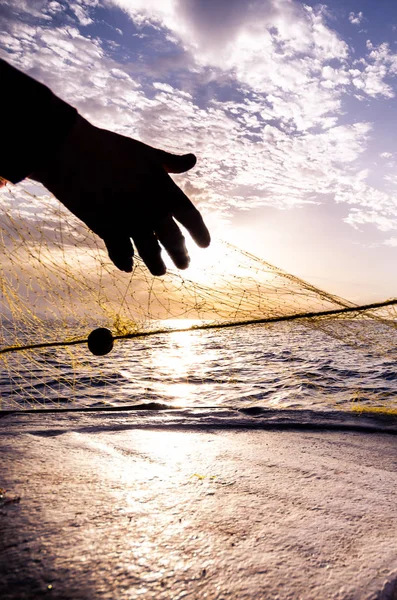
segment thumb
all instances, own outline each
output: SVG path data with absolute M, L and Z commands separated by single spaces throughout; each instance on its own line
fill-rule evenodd
M 187 171 L 191 169 L 195 166 L 197 160 L 195 155 L 191 153 L 183 155 L 178 155 L 159 150 L 157 156 L 157 157 L 165 170 L 169 173 L 182 173 Z

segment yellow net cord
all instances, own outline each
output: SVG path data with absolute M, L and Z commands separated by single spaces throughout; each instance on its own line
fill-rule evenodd
M 109 367 L 110 362 L 137 350 L 131 345 L 150 337 L 158 344 L 164 344 L 164 336 L 189 329 L 195 331 L 261 326 L 269 330 L 269 344 L 276 327 L 282 328 L 282 338 L 288 346 L 288 336 L 304 330 L 330 340 L 330 352 L 348 352 L 351 363 L 359 361 L 361 356 L 371 357 L 365 372 L 381 360 L 397 364 L 397 299 L 387 299 L 381 302 L 360 306 L 324 291 L 262 260 L 227 243 L 217 242 L 205 253 L 205 264 L 200 264 L 185 272 L 169 272 L 163 277 L 155 279 L 137 259 L 132 275 L 120 272 L 112 265 L 101 241 L 76 219 L 53 198 L 48 196 L 37 198 L 30 191 L 7 187 L 0 191 L 1 310 L 0 351 L 2 370 L 0 385 L 0 410 L 14 410 L 71 405 L 90 406 L 96 403 L 114 403 L 114 372 Z M 97 327 L 108 327 L 116 341 L 115 350 L 105 358 L 92 357 L 86 345 L 88 334 Z M 397 405 L 394 392 L 384 389 L 381 395 L 366 397 L 362 405 L 365 409 L 394 411 Z M 150 347 L 141 345 L 133 361 L 146 361 Z

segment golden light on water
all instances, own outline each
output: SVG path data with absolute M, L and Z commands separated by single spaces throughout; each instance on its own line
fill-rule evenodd
M 198 365 L 203 364 L 206 359 L 205 355 L 202 350 L 201 340 L 199 332 L 189 331 L 190 328 L 200 323 L 200 321 L 189 319 L 171 319 L 164 322 L 165 326 L 172 328 L 186 328 L 186 331 L 178 331 L 168 335 L 165 341 L 166 347 L 159 345 L 154 348 L 151 357 L 151 361 L 156 372 L 163 374 L 165 382 L 162 386 L 164 395 L 167 396 L 178 405 L 183 406 L 189 405 L 195 401 L 195 397 L 193 393 L 193 387 L 188 378 L 195 376 Z M 194 370 L 191 368 L 194 364 Z
M 165 335 L 157 334 L 155 343 L 150 344 L 150 351 L 139 359 L 144 363 L 145 381 L 142 395 L 149 395 L 150 400 L 165 402 L 183 407 L 197 403 L 197 382 L 205 379 L 205 365 L 208 359 L 208 351 L 204 351 L 202 331 L 196 331 L 192 328 L 203 323 L 203 321 L 192 319 L 169 319 L 157 322 L 158 328 L 172 330 Z M 137 384 L 137 370 L 126 361 L 119 371 L 120 375 L 133 384 Z
M 177 330 L 181 329 L 188 330 L 194 328 L 194 327 L 202 324 L 204 320 L 194 319 L 165 319 L 161 321 L 161 327 L 168 329 L 173 329 Z M 176 333 L 173 335 L 177 335 L 177 331 Z

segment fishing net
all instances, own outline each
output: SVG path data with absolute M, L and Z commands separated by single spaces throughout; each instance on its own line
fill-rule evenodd
M 377 377 L 377 367 L 382 364 L 383 376 L 393 381 L 397 354 L 397 299 L 360 307 L 324 291 L 230 244 L 215 241 L 191 269 L 184 272 L 169 271 L 164 277 L 154 278 L 137 258 L 132 275 L 120 272 L 112 265 L 101 241 L 50 196 L 35 197 L 33 192 L 19 186 L 0 190 L 1 311 L 1 350 L 0 411 L 47 408 L 73 408 L 126 405 L 140 398 L 145 402 L 167 397 L 161 393 L 162 368 L 172 363 L 179 393 L 169 397 L 171 403 L 186 404 L 191 384 L 203 383 L 203 389 L 211 383 L 224 398 L 233 393 L 244 395 L 241 367 L 230 367 L 227 374 L 219 364 L 208 374 L 208 363 L 211 359 L 200 346 L 205 330 L 219 345 L 217 359 L 225 352 L 232 361 L 235 344 L 261 343 L 261 354 L 255 364 L 259 384 L 261 371 L 279 356 L 289 353 L 288 361 L 278 361 L 278 372 L 292 372 L 293 365 L 305 360 L 308 342 L 312 353 L 317 342 L 332 355 L 338 353 L 346 369 L 363 364 L 356 391 L 349 391 L 349 402 L 366 410 L 396 411 L 395 391 L 375 381 L 368 393 L 368 378 Z M 100 357 L 91 355 L 86 341 L 91 331 L 101 327 L 109 328 L 116 343 L 111 353 Z M 194 347 L 201 366 L 189 371 L 189 352 Z M 315 378 L 305 373 L 305 383 L 315 389 Z M 175 344 L 180 351 L 176 357 Z M 116 360 L 120 368 L 113 368 Z

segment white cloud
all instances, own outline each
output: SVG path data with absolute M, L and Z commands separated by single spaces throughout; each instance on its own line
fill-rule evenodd
M 92 24 L 93 22 L 92 18 L 89 15 L 88 11 L 86 7 L 77 2 L 69 3 L 69 7 L 73 12 L 76 16 L 80 25 L 85 26 Z
M 395 215 L 391 216 L 384 215 L 375 210 L 364 210 L 357 208 L 355 208 L 350 211 L 349 215 L 345 220 L 345 222 L 359 230 L 364 225 L 374 225 L 382 232 L 388 232 L 397 229 L 397 218 Z
M 385 240 L 384 244 L 391 247 L 396 248 L 397 248 L 397 237 L 393 237 L 386 240 Z
M 152 22 L 168 28 L 190 52 L 199 68 L 211 67 L 233 74 L 239 83 L 260 94 L 266 94 L 272 105 L 272 118 L 283 119 L 291 129 L 305 130 L 317 126 L 329 126 L 329 112 L 340 110 L 339 90 L 330 91 L 327 87 L 327 77 L 321 78 L 322 67 L 333 60 L 344 61 L 348 55 L 347 45 L 325 24 L 323 12 L 286 0 L 258 1 L 247 4 L 239 0 L 217 3 L 203 3 L 196 0 L 168 0 L 163 3 L 139 0 L 113 0 L 116 4 L 124 8 L 136 22 Z M 347 83 L 349 77 L 340 72 L 338 84 Z M 215 18 L 217 12 L 222 12 L 222 18 Z
M 54 0 L 48 3 L 47 10 L 50 14 L 55 14 L 59 12 L 61 12 L 65 10 L 65 6 Z
M 364 18 L 362 11 L 358 12 L 359 13 L 350 12 L 349 17 L 350 24 L 351 23 L 355 25 L 360 25 Z
M 383 43 L 375 47 L 369 39 L 366 44 L 369 52 L 366 58 L 355 61 L 355 68 L 350 69 L 353 85 L 371 97 L 383 96 L 387 98 L 394 98 L 396 93 L 391 80 L 397 76 L 397 53 L 393 53 L 390 49 L 389 44 Z
M 160 3 L 153 0 L 118 0 L 138 24 L 150 23 L 180 50 L 185 49 L 178 64 L 179 82 L 175 83 L 169 75 L 177 62 L 165 63 L 151 72 L 145 64 L 120 64 L 110 57 L 98 39 L 85 37 L 74 23 L 53 29 L 49 26 L 34 26 L 11 20 L 0 41 L 11 54 L 13 63 L 50 86 L 96 124 L 176 152 L 195 151 L 199 159 L 196 169 L 188 176 L 177 178 L 194 200 L 209 213 L 227 217 L 239 210 L 262 206 L 269 206 L 282 209 L 333 200 L 347 205 L 349 213 L 345 221 L 355 227 L 371 224 L 383 231 L 396 230 L 397 210 L 393 182 L 389 180 L 390 190 L 379 189 L 369 184 L 371 172 L 360 164 L 372 134 L 372 124 L 343 116 L 343 100 L 353 87 L 359 89 L 362 97 L 392 97 L 393 91 L 386 78 L 394 73 L 396 58 L 387 45 L 374 46 L 368 42 L 368 57 L 352 62 L 347 44 L 327 26 L 323 12 L 282 0 L 262 4 L 264 9 L 254 14 L 249 10 L 241 12 L 241 2 L 230 2 L 230 14 L 221 22 L 213 19 L 208 45 L 204 43 L 204 30 L 212 13 L 205 13 L 203 3 L 186 1 L 182 11 L 177 0 L 166 0 Z M 194 95 L 204 81 L 218 86 L 229 85 L 239 92 L 239 100 L 220 101 L 213 97 L 201 104 Z M 77 4 L 87 10 L 88 2 Z
M 17 20 L 19 14 L 23 14 L 36 17 L 46 18 L 45 12 L 46 4 L 47 4 L 46 0 L 2 0 L 1 5 L 2 12 L 4 11 L 7 18 L 13 19 Z M 53 10 L 53 2 L 50 2 L 50 9 Z

